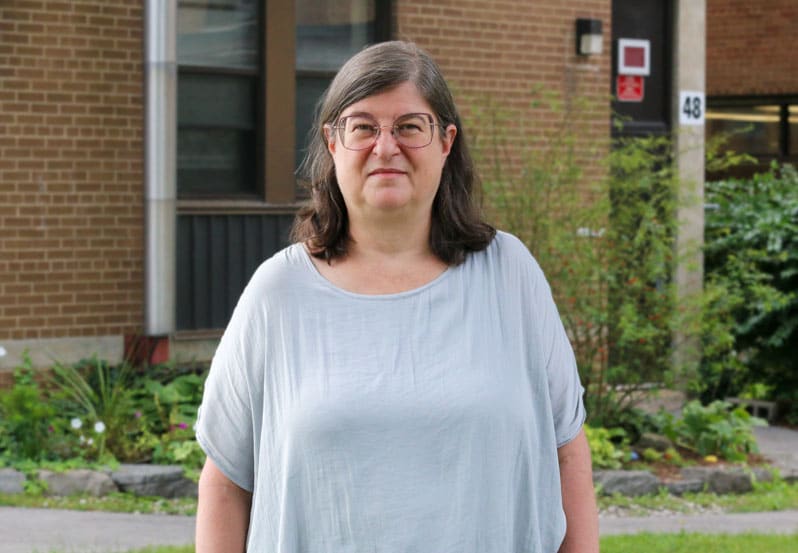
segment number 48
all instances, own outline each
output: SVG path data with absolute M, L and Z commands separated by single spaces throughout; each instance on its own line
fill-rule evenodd
M 689 119 L 698 120 L 702 118 L 702 101 L 700 97 L 694 96 L 685 97 L 682 109 L 683 114 Z

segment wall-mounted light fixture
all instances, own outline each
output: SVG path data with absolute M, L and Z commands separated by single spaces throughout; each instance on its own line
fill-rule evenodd
M 602 21 L 597 19 L 586 19 L 580 18 L 576 20 L 576 51 L 578 55 L 592 55 L 601 54 L 603 49 Z

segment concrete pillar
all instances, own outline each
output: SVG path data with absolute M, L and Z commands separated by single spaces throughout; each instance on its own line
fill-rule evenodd
M 157 0 L 148 0 L 145 4 L 145 181 L 145 307 L 144 334 L 148 336 L 165 336 L 175 331 L 176 321 L 175 289 L 176 285 L 176 142 L 177 126 L 176 95 L 177 77 L 176 36 L 177 20 L 176 3 Z
M 673 53 L 672 125 L 676 155 L 674 162 L 677 174 L 681 183 L 677 216 L 678 224 L 676 246 L 678 260 L 674 277 L 677 290 L 677 302 L 683 306 L 695 305 L 694 297 L 703 287 L 703 256 L 702 252 L 704 227 L 704 183 L 705 159 L 704 136 L 706 41 L 706 0 L 674 0 Z M 700 361 L 700 336 L 675 335 L 675 353 L 674 360 L 678 367 Z M 688 107 L 684 92 L 697 93 L 690 95 Z

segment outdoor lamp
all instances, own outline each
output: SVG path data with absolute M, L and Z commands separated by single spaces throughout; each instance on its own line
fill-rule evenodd
M 602 21 L 597 19 L 588 19 L 578 18 L 576 21 L 576 49 L 578 55 L 588 55 L 601 54 L 603 48 L 602 25 Z

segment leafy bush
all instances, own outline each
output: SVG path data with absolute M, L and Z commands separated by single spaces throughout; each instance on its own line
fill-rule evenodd
M 592 458 L 593 468 L 616 469 L 621 468 L 622 462 L 626 457 L 625 433 L 620 429 L 609 429 L 601 427 L 593 427 L 585 425 L 585 433 L 588 440 Z
M 672 332 L 675 326 L 674 297 L 671 275 L 674 266 L 676 187 L 678 183 L 671 165 L 671 143 L 667 137 L 655 136 L 619 139 L 591 144 L 583 136 L 587 111 L 578 97 L 566 104 L 554 97 L 536 94 L 530 108 L 544 113 L 533 120 L 548 120 L 550 125 L 542 130 L 521 128 L 520 139 L 508 143 L 505 130 L 520 125 L 511 114 L 485 101 L 474 104 L 484 106 L 473 115 L 474 154 L 482 170 L 487 206 L 496 224 L 518 236 L 536 257 L 550 281 L 560 314 L 574 349 L 583 385 L 591 424 L 617 427 L 624 412 L 633 406 L 642 384 L 670 380 Z M 595 166 L 600 159 L 599 175 L 585 173 L 585 167 Z
M 52 424 L 56 409 L 44 399 L 44 394 L 35 379 L 30 358 L 26 352 L 23 356 L 23 365 L 14 369 L 14 386 L 7 390 L 0 390 L 0 461 L 6 462 L 20 458 L 42 460 L 47 458 L 54 431 Z
M 693 451 L 702 456 L 715 455 L 730 461 L 745 461 L 749 453 L 757 452 L 756 441 L 752 431 L 753 426 L 764 425 L 764 421 L 751 416 L 742 406 L 731 410 L 731 405 L 722 401 L 716 401 L 707 406 L 703 406 L 695 400 L 685 404 L 680 418 L 675 417 L 668 412 L 659 413 L 659 423 L 663 434 L 680 446 Z
M 706 213 L 706 267 L 708 284 L 718 290 L 717 302 L 710 307 L 723 314 L 728 322 L 723 344 L 711 343 L 702 368 L 705 385 L 702 390 L 706 399 L 739 393 L 744 387 L 758 383 L 770 386 L 775 400 L 781 400 L 782 406 L 792 409 L 791 415 L 798 423 L 798 359 L 795 355 L 795 346 L 798 342 L 798 172 L 790 165 L 779 167 L 774 164 L 768 172 L 746 180 L 729 180 L 707 183 L 707 202 L 715 208 Z M 705 334 L 705 343 L 712 339 L 712 335 Z
M 91 460 L 101 459 L 106 453 L 118 460 L 134 460 L 141 456 L 141 451 L 137 451 L 135 436 L 141 432 L 139 422 L 134 415 L 131 387 L 133 378 L 131 367 L 125 364 L 116 367 L 105 361 L 94 358 L 67 366 L 57 363 L 53 368 L 53 401 L 58 407 L 63 421 L 69 420 L 67 431 L 73 438 L 72 454 Z

